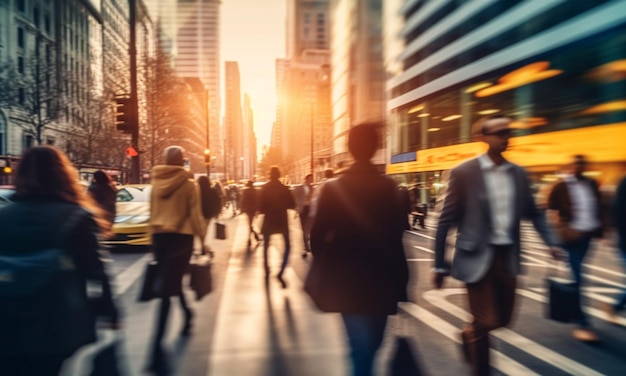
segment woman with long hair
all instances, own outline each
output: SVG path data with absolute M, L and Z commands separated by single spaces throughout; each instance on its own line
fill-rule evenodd
M 113 223 L 116 213 L 116 205 L 117 189 L 111 177 L 103 170 L 97 170 L 93 175 L 92 182 L 88 188 L 88 192 L 105 213 L 107 220 Z
M 16 192 L 11 203 L 0 209 L 0 261 L 6 267 L 22 273 L 23 279 L 17 273 L 15 281 L 22 286 L 3 286 L 16 292 L 12 295 L 3 289 L 0 304 L 0 368 L 4 374 L 19 375 L 57 375 L 64 361 L 82 345 L 95 341 L 95 324 L 92 313 L 105 316 L 113 327 L 118 326 L 118 313 L 112 298 L 108 277 L 99 256 L 98 236 L 110 226 L 97 204 L 84 191 L 78 180 L 78 173 L 64 153 L 53 146 L 35 146 L 25 151 L 17 169 L 15 184 Z M 97 306 L 87 304 L 86 282 L 100 285 L 102 293 Z M 24 259 L 33 263 L 53 260 L 41 268 L 25 266 Z M 56 277 L 48 279 L 46 273 L 54 273 Z M 67 317 L 70 312 L 76 315 L 76 319 Z M 74 294 L 67 299 L 70 289 Z M 55 290 L 53 286 L 61 286 Z

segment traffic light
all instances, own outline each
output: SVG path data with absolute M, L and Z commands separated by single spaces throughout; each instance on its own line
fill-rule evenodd
M 116 98 L 116 107 L 115 122 L 117 130 L 122 131 L 125 133 L 131 133 L 133 128 L 133 124 L 134 120 L 133 111 L 130 98 Z
M 210 149 L 205 149 L 204 152 L 205 165 L 210 165 L 211 161 Z

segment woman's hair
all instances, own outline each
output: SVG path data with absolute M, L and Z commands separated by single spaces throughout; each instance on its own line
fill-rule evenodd
M 85 192 L 85 188 L 79 183 L 77 171 L 64 153 L 55 147 L 46 145 L 31 147 L 24 152 L 17 169 L 15 182 L 16 192 L 14 196 L 15 200 L 26 199 L 47 200 L 73 203 L 79 205 L 92 213 L 102 231 L 110 227 L 104 217 L 104 213 L 90 196 Z
M 112 179 L 107 173 L 102 170 L 97 170 L 93 175 L 93 181 L 96 183 L 103 185 L 109 185 L 113 186 L 114 184 Z

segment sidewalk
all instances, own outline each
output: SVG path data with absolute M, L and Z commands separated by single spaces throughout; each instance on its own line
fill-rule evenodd
M 208 362 L 207 375 L 242 375 L 269 376 L 294 375 L 303 376 L 310 375 L 341 376 L 349 374 L 349 365 L 347 361 L 347 346 L 342 324 L 338 314 L 322 314 L 314 306 L 303 290 L 303 282 L 290 267 L 284 273 L 288 288 L 283 290 L 275 277 L 279 269 L 282 256 L 282 238 L 274 236 L 269 250 L 271 275 L 267 285 L 264 277 L 262 244 L 250 252 L 246 251 L 246 217 L 238 216 L 231 224 L 231 235 L 234 240 L 230 259 L 224 282 L 223 292 L 216 319 L 215 330 Z M 293 241 L 292 261 L 300 255 L 297 241 Z

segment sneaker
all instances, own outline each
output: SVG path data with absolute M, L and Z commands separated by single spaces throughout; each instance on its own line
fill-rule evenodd
M 576 339 L 582 342 L 595 342 L 599 341 L 599 339 L 597 335 L 592 331 L 588 329 L 584 328 L 577 328 L 572 331 L 572 336 Z
M 606 314 L 606 318 L 611 324 L 615 325 L 619 325 L 620 321 L 616 311 L 612 305 L 608 303 L 602 303 L 600 307 L 602 311 Z

